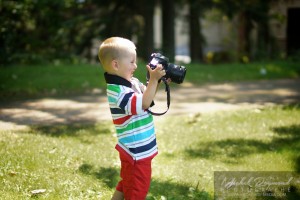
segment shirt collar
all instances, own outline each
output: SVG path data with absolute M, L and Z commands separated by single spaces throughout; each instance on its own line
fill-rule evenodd
M 122 85 L 128 87 L 130 87 L 131 89 L 132 85 L 131 82 L 130 82 L 127 80 L 119 76 L 110 74 L 109 75 L 106 71 L 104 74 L 105 79 L 107 84 L 113 84 Z

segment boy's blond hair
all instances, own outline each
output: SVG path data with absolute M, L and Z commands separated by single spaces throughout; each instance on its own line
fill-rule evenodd
M 99 48 L 98 57 L 105 71 L 109 71 L 111 67 L 111 62 L 116 59 L 118 59 L 124 56 L 127 56 L 127 53 L 135 53 L 136 48 L 135 44 L 131 41 L 127 39 L 120 37 L 112 37 L 107 39 L 101 44 Z

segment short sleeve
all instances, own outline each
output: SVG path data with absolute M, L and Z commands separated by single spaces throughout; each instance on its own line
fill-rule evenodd
M 126 92 L 120 94 L 119 100 L 117 101 L 117 105 L 125 114 L 130 115 L 135 115 L 143 113 L 144 111 L 142 108 L 142 101 L 143 95 L 133 91 L 134 90 L 130 90 Z

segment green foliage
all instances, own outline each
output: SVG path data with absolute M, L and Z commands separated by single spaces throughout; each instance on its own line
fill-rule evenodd
M 300 50 L 293 52 L 288 58 L 288 60 L 295 62 L 300 62 Z
M 148 51 L 151 51 L 153 44 L 145 46 L 142 42 L 149 41 L 153 43 L 153 34 L 145 35 L 146 26 L 151 26 L 151 23 L 147 25 L 147 12 L 152 9 L 153 11 L 154 1 L 146 1 L 114 0 L 109 1 L 105 0 L 101 1 L 95 0 L 78 1 L 68 0 L 54 0 L 50 1 L 44 0 L 21 0 L 19 1 L 1 1 L 0 8 L 1 12 L 0 21 L 1 28 L 0 33 L 0 66 L 8 64 L 22 64 L 45 63 L 51 62 L 55 59 L 68 59 L 74 57 L 83 57 L 89 60 L 96 60 L 94 49 L 96 43 L 93 39 L 101 40 L 108 37 L 116 35 L 129 38 L 137 37 L 137 44 Z M 239 1 L 227 0 L 192 0 L 188 1 L 171 1 L 170 3 L 181 6 L 183 3 L 190 4 L 195 15 L 194 19 L 198 17 L 202 17 L 205 11 L 214 7 L 220 10 L 231 18 L 235 16 L 238 12 L 243 11 L 247 13 L 248 20 L 252 23 L 257 22 L 259 31 L 258 48 L 263 51 L 255 53 L 255 56 L 262 56 L 269 57 L 275 48 L 274 46 L 271 53 L 267 47 L 272 44 L 266 24 L 271 17 L 267 14 L 271 2 L 275 2 L 279 0 L 260 1 L 256 0 Z M 168 46 L 173 45 L 174 41 L 167 41 L 173 38 L 174 30 L 169 33 L 164 33 L 165 37 L 163 43 Z M 200 30 L 192 34 L 197 44 L 204 44 L 204 38 L 201 38 Z M 198 59 L 195 55 L 202 54 L 197 46 L 193 46 L 191 54 L 193 59 L 201 60 L 201 55 Z M 282 21 L 282 17 L 277 16 L 275 19 Z M 168 25 L 174 17 L 165 23 Z M 172 11 L 169 5 L 167 10 Z M 164 32 L 169 31 L 168 27 Z M 142 57 L 146 57 L 143 52 Z M 201 29 L 200 23 L 198 29 Z
M 80 56 L 90 60 L 97 60 L 91 49 L 95 46 L 93 39 L 102 39 L 113 35 L 117 35 L 130 38 L 133 35 L 140 35 L 143 27 L 143 20 L 137 15 L 144 2 L 122 1 L 84 1 L 62 0 L 51 0 L 53 1 L 41 0 L 37 1 L 31 0 L 21 1 L 2 1 L 0 6 L 1 14 L 0 18 L 1 32 L 0 37 L 1 51 L 0 66 L 14 63 L 23 64 L 44 63 L 51 62 L 55 59 L 68 59 L 74 56 Z
M 269 15 L 272 4 L 275 5 L 274 3 L 281 1 L 279 0 L 246 0 L 242 1 L 230 0 L 214 0 L 216 8 L 220 9 L 226 15 L 231 19 L 237 17 L 238 22 L 237 25 L 238 36 L 237 41 L 238 49 L 237 56 L 242 58 L 243 54 L 256 60 L 260 60 L 268 58 L 275 58 L 278 54 L 278 48 L 275 40 L 270 30 L 269 26 L 269 22 L 272 18 L 282 22 L 282 18 L 275 18 L 274 15 Z M 251 41 L 250 33 L 254 28 L 257 32 L 257 36 L 255 41 Z M 253 50 L 253 52 L 250 51 Z
M 52 59 L 54 57 L 65 55 L 63 46 L 64 46 L 62 42 L 58 40 L 57 33 L 58 35 L 59 30 L 63 25 L 64 20 L 66 20 L 65 16 L 63 15 L 65 10 L 67 1 L 53 0 L 55 1 L 34 1 L 31 0 L 27 1 L 3 1 L 1 7 L 1 34 L 0 41 L 2 45 L 1 59 L 0 61 L 1 65 L 8 63 L 33 63 L 42 61 L 44 62 Z
M 300 149 L 299 136 L 300 126 L 299 122 L 300 112 L 299 104 L 290 106 L 279 106 L 211 113 L 179 116 L 165 116 L 156 121 L 156 125 L 159 154 L 153 161 L 153 178 L 147 199 L 152 200 L 156 199 L 183 200 L 213 199 L 213 171 L 299 171 L 299 153 Z M 114 148 L 116 142 L 113 125 L 110 121 L 103 121 L 99 123 L 83 125 L 77 124 L 44 126 L 46 125 L 35 125 L 23 130 L 0 131 L 0 180 L 0 199 L 27 199 L 31 198 L 48 199 L 110 199 L 115 186 L 119 179 L 119 162 L 117 152 Z M 45 191 L 38 194 L 32 194 L 32 190 L 45 189 Z

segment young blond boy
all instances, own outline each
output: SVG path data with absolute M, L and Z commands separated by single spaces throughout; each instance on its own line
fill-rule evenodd
M 158 154 L 152 115 L 146 111 L 150 106 L 155 96 L 159 81 L 166 73 L 162 66 L 158 65 L 152 70 L 147 64 L 147 69 L 151 77 L 146 88 L 138 79 L 133 77 L 134 72 L 137 68 L 137 63 L 136 48 L 133 42 L 127 39 L 118 37 L 112 37 L 105 40 L 100 46 L 98 56 L 105 72 L 104 74 L 107 85 L 107 93 L 110 109 L 117 134 L 118 142 L 115 148 L 118 150 L 121 162 L 121 170 L 120 175 L 122 179 L 118 184 L 112 199 L 116 200 L 120 199 L 131 200 L 142 200 L 146 198 L 150 186 L 151 178 L 151 160 Z

